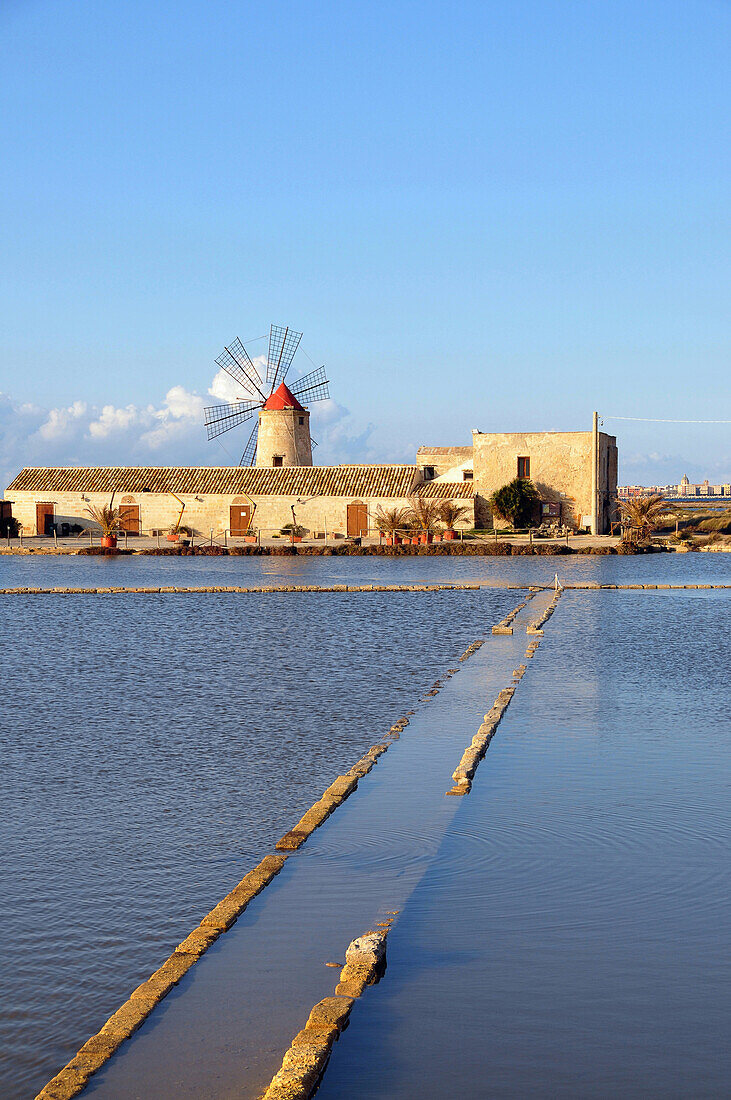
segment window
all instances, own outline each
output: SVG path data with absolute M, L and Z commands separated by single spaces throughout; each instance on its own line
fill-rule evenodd
M 473 480 L 473 470 L 469 469 L 463 469 L 463 481 L 469 481 Z
M 302 426 L 304 425 L 304 416 L 300 416 L 299 419 L 299 425 Z
M 283 456 L 279 455 L 273 455 L 273 467 L 283 467 Z
M 435 466 L 425 466 L 423 471 L 424 479 L 425 481 L 429 481 L 434 480 L 435 476 Z
M 517 477 L 521 479 L 526 479 L 530 478 L 530 456 L 520 456 L 517 460 Z

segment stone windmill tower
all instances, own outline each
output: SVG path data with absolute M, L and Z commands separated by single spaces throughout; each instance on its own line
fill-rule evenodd
M 288 328 L 271 325 L 266 370 L 263 378 L 238 338 L 216 359 L 216 364 L 237 381 L 248 396 L 233 403 L 205 408 L 205 421 L 209 441 L 257 415 L 257 423 L 252 431 L 239 464 L 263 467 L 312 466 L 312 441 L 309 428 L 310 413 L 302 403 L 324 400 L 329 397 L 329 385 L 324 367 L 317 368 L 288 386 L 284 381 L 303 335 Z

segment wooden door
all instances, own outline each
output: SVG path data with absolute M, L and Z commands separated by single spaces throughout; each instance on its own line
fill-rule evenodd
M 251 507 L 248 505 L 232 505 L 230 508 L 230 532 L 232 536 L 242 536 L 246 534 L 250 525 L 251 517 Z
M 140 535 L 140 512 L 139 505 L 133 504 L 121 504 L 120 509 L 121 515 L 120 530 L 129 534 Z
M 356 537 L 367 534 L 368 530 L 368 518 L 367 505 L 361 502 L 356 502 L 347 506 L 347 533 L 348 537 Z
M 51 503 L 38 503 L 36 506 L 36 531 L 38 535 L 50 536 L 52 533 L 52 527 L 54 520 L 54 505 Z

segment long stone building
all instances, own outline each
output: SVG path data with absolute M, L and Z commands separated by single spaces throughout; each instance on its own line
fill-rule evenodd
M 558 520 L 573 528 L 606 533 L 614 516 L 617 482 L 617 449 L 614 437 L 596 431 L 591 432 L 473 433 L 472 447 L 420 447 L 414 465 L 372 464 L 313 467 L 299 444 L 299 432 L 290 432 L 291 447 L 265 448 L 255 467 L 29 467 L 20 471 L 5 494 L 26 534 L 63 534 L 89 526 L 88 507 L 113 502 L 125 508 L 125 526 L 130 533 L 164 533 L 178 522 L 202 536 L 243 535 L 256 530 L 266 537 L 293 521 L 312 535 L 357 536 L 375 531 L 378 510 L 405 506 L 416 493 L 429 499 L 452 500 L 468 508 L 461 526 L 488 527 L 491 522 L 489 494 L 516 477 L 530 478 L 540 494 L 542 517 Z M 282 411 L 291 418 L 292 409 Z
M 24 468 L 7 489 L 13 512 L 27 534 L 65 533 L 91 524 L 86 509 L 113 501 L 125 512 L 124 527 L 131 533 L 165 533 L 178 522 L 201 536 L 230 534 L 236 538 L 255 530 L 266 536 L 278 532 L 288 523 L 300 524 L 310 535 L 362 535 L 374 530 L 378 509 L 404 506 L 416 491 L 429 498 L 456 499 L 468 506 L 468 527 L 473 525 L 471 482 L 424 484 L 415 465 L 346 465 L 330 467 L 67 467 Z

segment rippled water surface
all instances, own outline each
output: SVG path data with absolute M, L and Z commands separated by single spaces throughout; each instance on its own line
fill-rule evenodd
M 337 1044 L 320 1092 L 321 1100 L 432 1097 L 720 1098 L 728 1096 L 731 1076 L 728 1037 L 731 990 L 729 884 L 729 594 L 569 593 L 564 596 L 529 671 L 433 861 L 389 938 L 389 964 L 385 979 L 358 1002 L 347 1035 Z
M 513 592 L 402 593 L 294 594 L 241 597 L 221 595 L 0 598 L 0 681 L 3 685 L 1 842 L 3 915 L 6 931 L 0 999 L 0 1072 L 3 1100 L 31 1096 L 76 1050 L 319 795 L 335 775 L 351 765 L 472 641 L 515 602 Z
M 724 983 L 728 981 L 726 893 L 729 596 L 728 592 L 566 592 L 466 800 L 442 799 L 451 769 L 482 715 L 480 668 L 504 676 L 494 637 L 435 703 L 434 715 L 389 753 L 365 786 L 306 846 L 307 857 L 277 879 L 279 892 L 299 873 L 305 886 L 294 891 L 314 920 L 327 881 L 336 900 L 345 873 L 378 905 L 370 876 L 417 875 L 390 939 L 388 975 L 362 1000 L 322 1084 L 322 1097 L 725 1096 Z M 309 804 L 442 674 L 460 652 L 516 603 L 516 592 L 477 592 L 0 598 L 2 865 L 0 889 L 7 934 L 0 997 L 0 1094 L 10 1100 L 32 1096 Z M 529 584 L 561 577 L 610 583 L 727 583 L 728 556 L 693 555 L 639 558 L 469 559 L 0 559 L 0 584 L 343 583 L 497 579 Z M 202 1059 L 211 1054 L 190 996 L 209 1008 L 233 973 L 223 952 L 244 951 L 255 910 L 192 973 L 129 1047 L 155 1076 L 156 1037 L 167 1035 L 166 1057 L 191 1034 L 173 1023 L 188 1002 Z M 288 949 L 293 917 L 272 887 L 260 897 L 272 917 L 272 943 Z M 240 1065 L 227 1092 L 211 1062 L 192 1096 L 248 1096 Z M 420 761 L 443 822 L 423 820 L 431 805 L 411 785 L 408 753 Z M 351 913 L 327 925 L 336 945 L 358 920 L 354 888 Z M 128 1100 L 133 1094 L 109 1085 L 125 1072 L 112 1062 L 98 1094 Z M 319 996 L 321 977 L 300 982 L 306 1004 Z M 220 1057 L 247 1022 L 244 1002 Z M 308 946 L 320 975 L 325 941 Z
M 0 556 L 0 587 L 23 586 L 72 586 L 246 584 L 391 584 L 441 580 L 538 584 L 551 582 L 556 572 L 566 581 L 593 581 L 600 583 L 727 583 L 731 574 L 731 554 L 698 552 L 694 553 L 661 553 L 641 556 L 491 557 L 446 557 L 425 555 L 392 558 L 363 556 L 237 557 L 228 558 L 131 556 L 103 557 L 49 556 Z

